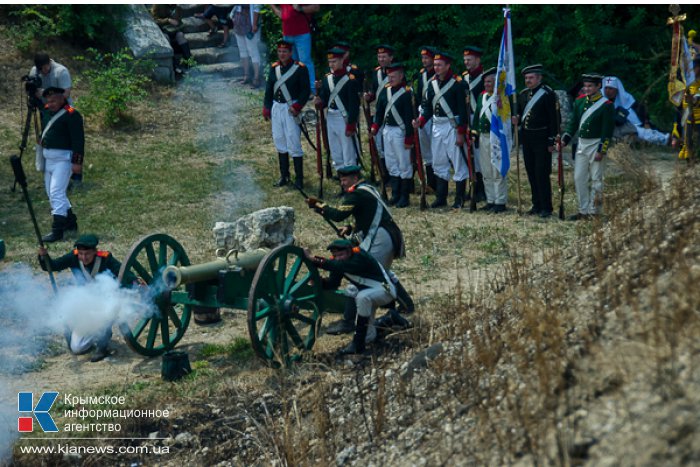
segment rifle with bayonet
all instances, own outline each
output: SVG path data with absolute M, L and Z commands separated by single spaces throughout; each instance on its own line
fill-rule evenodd
M 326 122 L 324 109 L 321 107 L 319 110 L 319 120 L 321 128 L 322 139 L 326 154 L 326 162 L 325 166 L 326 172 L 326 178 L 331 178 L 332 176 L 330 148 L 328 138 L 327 126 Z M 317 97 L 321 89 L 317 88 Z
M 476 174 L 473 165 L 473 161 L 470 138 L 471 124 L 470 92 L 467 90 L 465 94 L 467 120 L 466 118 L 467 129 L 465 133 L 466 153 L 465 155 L 464 148 L 460 146 L 461 153 L 466 162 L 468 167 L 469 177 L 470 212 L 475 212 L 477 208 L 476 197 L 476 179 L 475 181 Z
M 369 141 L 370 155 L 372 167 L 371 177 L 374 173 L 375 167 L 379 175 L 379 179 L 381 190 L 382 199 L 387 199 L 386 187 L 384 181 L 384 179 L 379 162 L 379 158 L 374 138 L 370 133 L 368 137 Z M 363 99 L 363 109 L 368 125 L 368 129 L 371 128 L 372 119 L 369 104 L 366 100 Z
M 415 161 L 420 183 L 420 210 L 422 211 L 427 208 L 426 197 L 426 179 L 421 150 L 419 132 L 419 128 L 414 128 L 414 149 Z M 418 116 L 416 115 L 415 94 L 412 93 L 412 106 L 415 120 Z
M 557 160 L 558 170 L 557 178 L 558 182 L 559 200 L 559 211 L 558 215 L 561 220 L 565 220 L 564 202 L 565 186 L 564 181 L 563 158 L 561 140 L 561 125 L 560 104 L 558 98 L 556 101 L 556 113 L 557 117 L 559 134 L 557 136 L 557 141 L 556 146 L 558 150 Z
M 323 167 L 322 144 L 320 115 L 319 114 L 323 111 L 316 109 L 316 145 L 315 149 L 316 155 L 316 171 L 318 175 L 319 179 L 319 184 L 318 197 L 323 199 L 323 188 L 324 174 Z

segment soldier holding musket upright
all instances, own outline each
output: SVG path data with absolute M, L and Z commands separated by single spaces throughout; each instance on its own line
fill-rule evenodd
M 416 83 L 415 103 L 416 101 L 416 114 L 420 115 L 422 103 L 426 96 L 428 89 L 428 83 L 435 73 L 434 66 L 434 56 L 436 52 L 436 48 L 429 46 L 424 46 L 420 48 L 422 67 L 414 80 Z M 430 118 L 422 128 L 418 129 L 419 135 L 421 156 L 425 165 L 426 181 L 433 191 L 436 189 L 436 184 L 435 177 L 432 165 L 433 160 L 431 146 L 432 120 Z
M 461 82 L 461 77 L 454 74 L 451 68 L 453 57 L 443 52 L 437 52 L 434 57 L 435 76 L 429 81 L 428 91 L 422 105 L 421 115 L 414 122 L 414 128 L 422 127 L 432 118 L 433 122 L 431 144 L 433 156 L 433 167 L 436 177 L 436 199 L 431 205 L 431 209 L 447 205 L 448 182 L 450 175 L 450 165 L 454 171 L 453 179 L 456 183 L 455 199 L 452 207 L 458 209 L 462 207 L 465 199 L 466 183 L 469 173 L 467 164 L 460 152 L 460 147 L 464 146 L 466 132 L 468 127 L 465 88 Z
M 277 53 L 279 60 L 271 65 L 264 98 L 263 117 L 267 120 L 272 119 L 272 133 L 274 142 L 278 152 L 280 172 L 280 179 L 273 185 L 278 187 L 288 185 L 290 176 L 289 169 L 289 154 L 293 159 L 296 178 L 296 184 L 299 188 L 303 188 L 303 152 L 301 144 L 301 129 L 299 121 L 299 114 L 309 97 L 310 93 L 307 70 L 303 63 L 292 60 L 292 43 L 281 39 L 277 44 Z
M 388 82 L 388 76 L 386 70 L 389 65 L 393 62 L 395 50 L 392 46 L 385 44 L 381 44 L 376 47 L 378 66 L 373 70 L 372 79 L 372 83 L 370 91 L 364 94 L 364 99 L 369 103 L 374 101 L 381 90 Z M 381 172 L 385 183 L 388 181 L 388 177 L 384 159 L 384 147 L 381 133 L 379 133 L 375 139 L 375 145 L 380 157 Z
M 400 63 L 393 63 L 387 67 L 389 82 L 380 92 L 377 100 L 376 111 L 371 129 L 372 135 L 377 135 L 381 131 L 384 143 L 386 167 L 389 173 L 392 196 L 388 204 L 401 208 L 408 206 L 412 179 L 413 179 L 413 167 L 411 161 L 411 148 L 413 144 L 413 128 L 411 124 L 413 117 L 413 100 L 411 88 L 406 85 L 404 66 Z
M 334 48 L 327 51 L 328 62 L 331 71 L 325 75 L 319 95 L 315 99 L 316 106 L 320 108 L 328 108 L 327 124 L 328 128 L 328 140 L 335 169 L 356 165 L 358 157 L 355 136 L 359 114 L 359 98 L 355 81 L 355 77 L 352 73 L 348 73 L 343 61 L 345 50 L 338 48 Z
M 350 53 L 351 47 L 350 43 L 343 41 L 336 41 L 331 48 L 337 48 L 341 49 L 345 51 L 343 58 L 343 64 L 345 67 L 347 73 L 355 76 L 354 84 L 356 85 L 358 94 L 363 92 L 362 85 L 364 82 L 365 76 L 364 71 L 355 64 L 351 62 Z
M 516 126 L 520 123 L 519 133 L 522 146 L 526 171 L 531 188 L 532 207 L 528 214 L 546 218 L 551 216 L 553 209 L 550 177 L 552 166 L 552 153 L 554 149 L 556 136 L 559 132 L 556 104 L 556 95 L 552 89 L 542 83 L 543 68 L 541 64 L 535 64 L 522 69 L 526 88 L 518 96 L 518 105 L 521 115 L 513 117 L 513 122 Z
M 475 114 L 477 101 L 479 100 L 484 90 L 483 73 L 483 67 L 481 63 L 481 58 L 484 52 L 481 48 L 474 46 L 466 46 L 463 50 L 463 62 L 465 66 L 465 70 L 462 74 L 462 78 L 468 94 L 470 109 L 470 120 L 469 125 L 471 129 L 476 123 L 476 118 Z M 476 178 L 475 183 L 476 201 L 484 201 L 486 197 L 484 187 L 483 176 L 481 166 L 481 159 L 479 156 L 479 142 L 476 141 L 473 149 Z

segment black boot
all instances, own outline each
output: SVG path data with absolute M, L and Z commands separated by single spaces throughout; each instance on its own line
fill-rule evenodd
M 288 153 L 278 153 L 279 164 L 281 177 L 273 186 L 278 187 L 286 186 L 289 182 L 290 177 L 289 168 L 290 167 L 289 162 Z
M 62 240 L 63 238 L 63 233 L 66 227 L 67 220 L 67 216 L 63 216 L 53 215 L 52 229 L 50 233 L 42 237 L 43 242 L 50 243 Z
M 369 321 L 369 317 L 358 316 L 355 333 L 352 341 L 344 348 L 340 350 L 340 354 L 343 355 L 360 354 L 365 352 L 365 342 Z
M 342 319 L 328 326 L 325 333 L 333 335 L 346 334 L 352 333 L 355 329 L 356 309 L 356 303 L 354 299 L 346 299 L 345 307 Z
M 410 205 L 410 191 L 412 179 L 400 179 L 400 198 L 396 204 L 396 208 L 404 208 Z
M 401 178 L 394 176 L 389 176 L 389 183 L 391 191 L 391 197 L 388 203 L 390 206 L 394 206 L 398 202 L 400 198 L 401 182 Z
M 436 191 L 436 177 L 434 173 L 432 165 L 427 165 L 425 166 L 426 172 L 426 182 L 429 187 L 434 191 Z
M 68 210 L 67 215 L 67 219 L 65 229 L 67 231 L 78 231 L 77 216 L 72 212 L 72 208 Z
M 395 326 L 401 329 L 407 329 L 411 327 L 411 325 L 409 321 L 400 315 L 400 313 L 392 307 L 386 314 L 375 321 L 375 325 L 380 333 L 383 335 L 390 333 Z
M 461 209 L 464 204 L 466 188 L 466 180 L 461 181 L 456 181 L 456 190 L 455 195 L 454 202 L 452 206 L 453 209 Z
M 294 168 L 296 178 L 295 181 L 295 186 L 300 189 L 303 189 L 304 176 L 303 165 L 303 157 L 292 157 Z
M 184 60 L 189 60 L 192 56 L 190 48 L 189 42 L 185 42 L 185 43 L 179 45 L 182 51 L 182 55 Z M 189 68 L 188 64 L 184 64 L 185 68 Z
M 433 208 L 443 207 L 447 205 L 447 201 L 448 181 L 437 177 L 435 178 L 436 184 L 436 198 L 434 202 L 429 207 Z
M 475 192 L 476 202 L 482 202 L 487 200 L 485 192 L 485 188 L 483 180 L 483 176 L 481 172 L 476 172 L 476 181 Z

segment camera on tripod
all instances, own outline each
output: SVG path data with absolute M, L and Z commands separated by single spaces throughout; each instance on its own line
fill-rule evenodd
M 42 85 L 42 80 L 40 76 L 36 76 L 25 75 L 21 77 L 21 81 L 25 83 L 25 90 L 27 94 L 28 100 L 28 104 L 32 107 L 36 107 L 40 108 L 42 104 L 41 100 L 36 96 L 38 89 L 40 89 Z

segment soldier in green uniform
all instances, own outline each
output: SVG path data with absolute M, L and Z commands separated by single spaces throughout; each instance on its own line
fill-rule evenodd
M 431 147 L 433 155 L 433 167 L 436 177 L 436 198 L 430 208 L 435 208 L 447 205 L 448 181 L 450 177 L 450 166 L 454 170 L 453 178 L 456 183 L 455 199 L 452 207 L 459 210 L 464 204 L 466 189 L 466 181 L 469 175 L 467 163 L 460 150 L 465 141 L 465 135 L 468 127 L 465 89 L 460 76 L 454 74 L 451 68 L 453 57 L 443 52 L 437 52 L 434 57 L 435 76 L 429 81 L 428 91 L 422 105 L 421 115 L 413 123 L 415 128 L 423 127 L 432 118 L 432 132 Z
M 490 132 L 492 115 L 498 111 L 496 103 L 493 98 L 495 81 L 496 68 L 492 68 L 483 72 L 484 92 L 477 99 L 477 103 L 475 111 L 475 122 L 471 132 L 479 141 L 481 164 L 487 204 L 484 210 L 496 213 L 506 212 L 508 189 L 507 177 L 503 177 L 491 161 L 491 151 Z
M 390 269 L 393 259 L 405 256 L 404 243 L 402 233 L 394 221 L 388 208 L 382 200 L 376 188 L 362 179 L 360 166 L 352 166 L 339 169 L 340 182 L 344 192 L 341 204 L 337 207 L 329 205 L 313 197 L 307 198 L 307 204 L 325 218 L 333 221 L 340 222 L 353 216 L 356 224 L 343 227 L 340 232 L 345 236 L 352 235 L 360 241 L 359 246 L 375 258 L 388 272 L 397 290 L 399 304 L 406 313 L 410 313 L 415 309 L 411 297 Z M 328 329 L 328 333 L 346 333 L 352 330 L 355 316 L 355 310 L 346 310 L 343 320 Z M 383 324 L 389 327 L 395 324 L 405 327 L 410 324 L 392 308 Z M 370 336 L 372 336 L 374 326 L 370 324 Z
M 354 83 L 356 86 L 358 94 L 363 92 L 362 86 L 364 82 L 365 78 L 365 74 L 363 70 L 359 68 L 356 64 L 352 63 L 350 58 L 351 44 L 345 41 L 336 41 L 331 48 L 337 48 L 341 49 L 345 51 L 343 58 L 343 65 L 345 66 L 347 74 L 353 74 L 355 77 Z
M 574 175 L 575 186 L 579 204 L 579 212 L 569 218 L 572 220 L 579 220 L 600 214 L 602 207 L 602 200 L 604 159 L 607 152 L 614 129 L 615 112 L 613 103 L 601 94 L 603 76 L 596 74 L 583 74 L 582 78 L 584 95 L 575 101 L 572 118 L 562 138 L 562 143 L 565 147 L 571 140 L 576 131 L 579 131 L 578 143 L 575 160 Z
M 377 97 L 379 93 L 388 82 L 387 67 L 394 61 L 395 49 L 391 45 L 385 44 L 381 44 L 376 47 L 378 66 L 374 68 L 372 76 L 372 83 L 369 91 L 364 94 L 364 99 L 369 103 L 373 102 Z M 388 172 L 386 168 L 386 164 L 384 158 L 384 146 L 382 136 L 380 132 L 375 139 L 376 148 L 380 158 L 380 168 L 384 183 L 388 183 Z
M 85 140 L 82 116 L 77 110 L 68 104 L 62 88 L 51 87 L 44 90 L 43 95 L 47 101 L 46 107 L 41 114 L 43 132 L 40 141 L 44 162 L 43 167 L 45 187 L 50 202 L 53 219 L 51 232 L 43 237 L 43 241 L 48 243 L 62 240 L 64 231 L 70 231 L 77 230 L 77 220 L 67 196 L 67 189 L 72 173 L 82 173 Z
M 381 131 L 384 144 L 386 167 L 389 173 L 392 196 L 388 204 L 401 208 L 409 206 L 409 196 L 413 174 L 410 151 L 413 144 L 413 128 L 411 124 L 413 117 L 413 96 L 411 88 L 406 85 L 404 65 L 400 63 L 393 63 L 387 67 L 389 82 L 379 93 L 376 106 L 376 110 L 371 129 L 372 136 L 377 135 Z
M 327 51 L 328 62 L 331 71 L 324 77 L 319 95 L 315 99 L 315 104 L 319 109 L 328 108 L 327 121 L 328 141 L 334 165 L 336 170 L 357 164 L 359 156 L 356 136 L 359 113 L 359 98 L 355 77 L 352 73 L 348 73 L 343 61 L 345 50 L 338 48 L 334 48 Z
M 531 188 L 532 209 L 527 214 L 538 215 L 543 218 L 549 218 L 553 212 L 550 175 L 552 170 L 552 154 L 554 150 L 556 137 L 559 132 L 556 104 L 557 97 L 553 90 L 542 82 L 543 66 L 539 63 L 522 69 L 526 88 L 518 94 L 518 108 L 522 115 L 513 117 L 514 126 L 520 124 L 519 130 L 520 142 L 523 147 L 523 153 L 526 171 Z
M 278 159 L 280 171 L 280 179 L 273 185 L 277 187 L 286 186 L 289 182 L 289 155 L 292 156 L 296 176 L 295 185 L 303 189 L 303 152 L 301 141 L 300 113 L 309 98 L 310 92 L 307 69 L 303 63 L 292 60 L 292 43 L 281 39 L 277 44 L 277 53 L 279 61 L 273 63 L 268 78 L 264 97 L 263 116 L 265 120 L 272 120 L 272 135 L 278 154 Z
M 359 247 L 354 247 L 351 241 L 344 239 L 339 239 L 332 242 L 328 247 L 332 255 L 330 259 L 311 255 L 310 250 L 305 250 L 305 256 L 319 268 L 330 272 L 330 276 L 323 280 L 323 286 L 334 289 L 339 287 L 343 278 L 347 279 L 351 284 L 345 291 L 357 311 L 357 318 L 354 337 L 350 344 L 339 352 L 345 355 L 364 353 L 369 325 L 377 307 L 388 304 L 396 298 L 396 289 L 385 268 L 371 255 Z
M 434 65 L 434 56 L 437 51 L 436 47 L 428 46 L 423 46 L 420 49 L 422 67 L 414 79 L 416 92 L 415 95 L 415 114 L 420 115 L 422 107 L 422 103 L 426 97 L 429 82 L 435 74 Z M 427 121 L 423 127 L 417 130 L 419 134 L 421 156 L 425 165 L 425 172 L 427 185 L 435 192 L 436 186 L 436 182 L 432 164 L 433 158 L 431 145 L 432 119 Z
M 99 242 L 98 237 L 92 234 L 84 234 L 79 237 L 75 244 L 74 250 L 54 260 L 48 254 L 46 248 L 40 247 L 38 252 L 40 265 L 43 270 L 47 270 L 47 262 L 49 263 L 52 271 L 61 271 L 69 268 L 78 284 L 85 284 L 94 280 L 96 275 L 107 271 L 117 278 L 122 264 L 113 257 L 110 252 L 96 249 Z M 95 347 L 95 352 L 91 359 L 92 362 L 100 361 L 109 355 L 108 345 L 112 337 L 111 322 L 108 327 L 96 335 L 85 336 L 72 331 L 66 335 L 70 351 L 77 355 L 82 355 Z M 137 283 L 136 277 L 127 272 L 126 280 L 130 283 Z
M 483 49 L 470 45 L 463 48 L 463 62 L 465 66 L 465 70 L 462 74 L 462 78 L 468 94 L 470 119 L 469 126 L 471 129 L 476 123 L 477 118 L 475 114 L 476 110 L 476 103 L 481 96 L 484 90 L 483 73 L 483 67 L 481 63 L 481 58 L 483 54 Z M 477 203 L 486 200 L 486 196 L 481 166 L 481 162 L 479 142 L 475 141 L 473 150 L 474 156 L 474 169 L 476 176 L 476 183 L 475 190 Z

